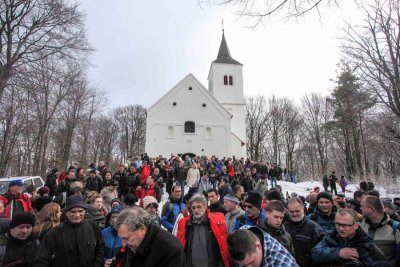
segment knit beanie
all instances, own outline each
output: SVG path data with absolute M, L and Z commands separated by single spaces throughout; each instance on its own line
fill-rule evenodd
M 23 186 L 23 184 L 24 184 L 22 180 L 18 179 L 16 180 L 10 181 L 9 186 L 9 187 L 16 186 Z
M 41 187 L 38 191 L 39 195 L 44 196 L 42 195 L 46 194 L 50 193 L 50 191 L 49 187 L 45 186 Z
M 318 204 L 319 199 L 322 198 L 328 199 L 333 205 L 334 203 L 333 198 L 331 193 L 327 192 L 320 192 L 319 194 L 318 192 L 317 198 L 316 202 L 317 201 Z
M 237 196 L 232 193 L 229 193 L 225 195 L 223 199 L 224 200 L 230 201 L 236 203 L 236 204 L 240 204 L 240 200 L 237 197 Z
M 28 212 L 18 212 L 13 215 L 9 228 L 11 229 L 20 225 L 25 224 L 29 224 L 33 226 L 35 223 L 35 217 L 32 213 Z
M 150 204 L 156 204 L 158 207 L 158 203 L 156 199 L 157 198 L 155 198 L 152 196 L 147 196 L 142 199 L 143 202 L 143 206 L 145 210 Z
M 248 194 L 247 198 L 245 199 L 245 203 L 248 203 L 260 209 L 261 208 L 262 196 L 256 192 L 252 191 L 249 191 Z

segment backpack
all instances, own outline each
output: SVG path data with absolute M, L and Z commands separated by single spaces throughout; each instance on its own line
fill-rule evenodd
M 398 221 L 392 220 L 392 218 L 389 222 L 389 223 L 391 226 L 393 230 L 393 234 L 394 236 L 396 235 L 396 231 L 399 230 L 400 232 L 400 222 Z
M 168 210 L 167 218 L 168 222 L 173 223 L 173 215 L 174 217 L 173 210 L 173 203 L 172 203 L 169 201 L 168 201 L 164 204 L 167 205 L 168 205 L 168 209 L 167 212 Z

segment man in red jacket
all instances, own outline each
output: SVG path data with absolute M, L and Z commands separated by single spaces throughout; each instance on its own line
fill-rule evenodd
M 23 193 L 22 192 L 23 180 L 14 180 L 9 183 L 9 187 L 7 192 L 0 196 L 0 199 L 3 203 L 5 208 L 4 213 L 4 218 L 12 218 L 12 215 L 17 212 L 32 212 L 32 206 L 31 201 L 28 195 Z
M 160 187 L 157 185 L 155 181 L 153 176 L 148 176 L 146 179 L 146 186 L 140 190 L 140 207 L 143 207 L 143 198 L 146 196 L 152 196 L 156 198 L 158 203 L 160 203 L 162 195 Z
M 186 266 L 191 267 L 196 267 L 207 266 L 212 267 L 223 266 L 227 267 L 231 266 L 231 262 L 229 258 L 227 243 L 227 228 L 225 222 L 223 213 L 211 213 L 207 208 L 207 201 L 203 194 L 195 194 L 189 201 L 192 212 L 190 216 L 186 218 L 182 218 L 178 223 L 178 229 L 177 236 L 184 248 L 185 256 Z

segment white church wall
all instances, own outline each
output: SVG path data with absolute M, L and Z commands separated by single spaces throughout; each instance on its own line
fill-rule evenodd
M 171 152 L 176 153 L 185 153 L 190 152 L 199 155 L 208 155 L 225 156 L 230 154 L 231 144 L 230 140 L 231 124 L 231 116 L 206 90 L 192 75 L 188 75 L 169 92 L 151 107 L 147 111 L 146 152 L 150 155 L 170 155 Z M 185 121 L 193 121 L 195 124 L 195 133 L 185 133 L 184 128 Z

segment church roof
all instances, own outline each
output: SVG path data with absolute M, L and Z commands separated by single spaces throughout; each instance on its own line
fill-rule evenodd
M 232 58 L 224 35 L 224 31 L 223 30 L 222 38 L 219 50 L 217 57 L 217 59 L 212 62 L 215 63 L 232 64 L 237 65 L 242 65 L 241 63 L 237 61 Z

